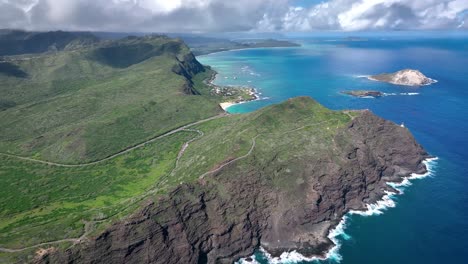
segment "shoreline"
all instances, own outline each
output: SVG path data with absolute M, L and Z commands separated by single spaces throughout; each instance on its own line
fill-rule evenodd
M 227 113 L 229 113 L 227 109 L 232 106 L 245 103 L 254 101 L 261 100 L 260 95 L 260 94 L 254 87 L 246 88 L 239 87 L 239 89 L 250 89 L 249 95 L 253 97 L 252 98 L 247 100 L 240 100 L 228 101 L 219 103 L 219 106 Z M 214 82 L 216 79 L 217 74 L 219 73 L 212 69 L 213 73 L 205 82 L 208 86 L 212 88 L 217 88 L 222 86 L 220 86 L 215 84 Z
M 248 100 L 234 101 L 236 102 L 229 101 L 221 103 L 218 105 L 227 113 L 229 113 L 228 108 L 232 107 L 230 106 L 238 105 L 250 102 L 261 100 L 261 99 L 258 92 L 255 88 L 250 88 L 254 91 L 249 94 L 254 97 L 253 98 Z
M 297 45 L 299 46 L 288 46 L 280 47 L 282 46 L 274 47 L 252 47 L 246 48 L 232 49 L 216 51 L 205 54 L 198 55 L 195 57 L 201 57 L 215 54 L 229 52 L 233 51 L 237 51 L 259 49 L 278 49 L 295 48 L 302 47 L 302 45 Z
M 394 200 L 395 196 L 404 194 L 404 187 L 407 187 L 411 185 L 413 180 L 426 178 L 434 173 L 434 162 L 438 160 L 438 157 L 429 157 L 422 161 L 426 168 L 426 172 L 421 174 L 414 173 L 401 177 L 401 180 L 397 182 L 386 182 L 385 184 L 394 189 L 394 191 L 385 190 L 382 197 L 374 203 L 365 205 L 366 207 L 361 210 L 350 210 L 343 215 L 337 225 L 329 229 L 327 237 L 332 242 L 329 249 L 321 255 L 310 256 L 308 257 L 303 255 L 296 250 L 288 252 L 284 252 L 278 257 L 273 257 L 267 250 L 260 246 L 259 251 L 267 258 L 269 263 L 277 264 L 284 263 L 307 261 L 311 262 L 316 261 L 334 260 L 334 261 L 338 262 L 342 260 L 342 256 L 338 253 L 342 245 L 340 238 L 347 240 L 351 238 L 345 233 L 347 219 L 353 215 L 358 215 L 366 217 L 370 216 L 383 214 L 387 209 L 397 207 Z M 246 261 L 247 258 L 243 258 L 236 262 L 240 264 L 249 263 L 257 263 L 254 256 L 248 257 L 254 261 Z

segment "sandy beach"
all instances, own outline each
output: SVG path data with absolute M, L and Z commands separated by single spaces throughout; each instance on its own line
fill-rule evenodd
M 226 112 L 227 112 L 227 108 L 229 108 L 229 107 L 234 105 L 238 103 L 232 102 L 224 102 L 219 104 L 222 109 Z

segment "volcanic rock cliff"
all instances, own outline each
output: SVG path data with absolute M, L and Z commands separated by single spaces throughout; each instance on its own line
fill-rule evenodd
M 253 156 L 247 164 L 233 163 L 195 183 L 181 185 L 159 200 L 149 202 L 135 215 L 115 224 L 97 237 L 65 251 L 50 252 L 37 259 L 38 263 L 230 263 L 242 257 L 250 256 L 260 245 L 275 256 L 285 251 L 295 250 L 307 256 L 322 255 L 333 245 L 327 237 L 329 230 L 337 225 L 345 213 L 351 210 L 364 210 L 367 203 L 373 203 L 381 198 L 389 187 L 386 182 L 399 181 L 413 173 L 424 173 L 426 169 L 422 161 L 429 156 L 407 129 L 378 117 L 368 111 L 362 111 L 334 135 L 332 147 L 317 158 L 307 155 L 294 155 L 286 163 L 295 168 L 295 183 L 279 188 L 271 182 L 269 174 L 282 174 L 286 168 L 275 165 L 280 159 L 276 153 L 266 164 L 259 161 L 260 157 Z

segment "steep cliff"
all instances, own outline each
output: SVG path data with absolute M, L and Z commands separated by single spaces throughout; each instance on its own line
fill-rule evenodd
M 35 260 L 39 263 L 227 263 L 252 254 L 260 245 L 275 256 L 285 251 L 295 250 L 307 256 L 322 255 L 333 245 L 326 235 L 349 210 L 363 210 L 366 204 L 379 200 L 389 188 L 386 182 L 399 181 L 413 173 L 424 173 L 426 169 L 422 161 L 430 156 L 415 140 L 408 130 L 376 116 L 369 111 L 337 113 L 324 109 L 308 98 L 298 98 L 247 116 L 242 119 L 262 125 L 268 132 L 256 135 L 250 152 L 237 162 L 225 162 L 210 174 L 199 177 L 197 181 L 180 185 L 167 195 L 156 200 L 150 201 L 137 214 L 115 224 L 100 235 L 65 251 L 52 251 Z M 306 125 L 293 129 L 293 124 L 274 123 L 283 119 Z M 237 121 L 236 127 L 245 132 L 247 121 Z M 328 121 L 346 118 L 350 118 L 344 123 Z
M 176 57 L 178 63 L 174 65 L 172 69 L 174 73 L 185 77 L 187 81 L 184 86 L 184 93 L 192 95 L 200 95 L 200 93 L 194 88 L 193 77 L 197 74 L 205 71 L 204 66 L 200 64 L 192 53 L 188 51 L 188 52 L 182 54 Z
M 46 53 L 5 58 L 0 64 L 0 98 L 4 101 L 2 110 L 7 109 L 8 113 L 0 116 L 0 123 L 11 125 L 0 126 L 0 150 L 24 156 L 35 156 L 46 160 L 67 163 L 79 163 L 85 160 L 96 160 L 112 154 L 183 125 L 221 113 L 217 102 L 210 95 L 202 96 L 193 86 L 193 76 L 205 70 L 181 40 L 155 35 L 157 36 L 132 37 L 116 40 L 104 41 L 77 49 Z

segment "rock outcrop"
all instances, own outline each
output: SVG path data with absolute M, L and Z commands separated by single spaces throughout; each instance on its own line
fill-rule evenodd
M 383 93 L 378 91 L 374 91 L 358 90 L 355 90 L 351 91 L 344 91 L 341 93 L 349 95 L 356 97 L 382 97 L 383 95 Z
M 280 188 L 271 183 L 268 166 L 274 167 L 274 173 L 281 173 L 281 167 L 274 166 L 275 158 L 263 167 L 256 163 L 255 157 L 246 165 L 231 164 L 218 172 L 194 183 L 179 186 L 165 197 L 148 203 L 143 209 L 131 217 L 112 226 L 99 236 L 65 251 L 57 251 L 43 255 L 37 262 L 45 263 L 231 263 L 241 257 L 249 257 L 260 245 L 275 256 L 285 251 L 295 250 L 307 256 L 322 255 L 333 245 L 327 237 L 329 230 L 337 225 L 345 213 L 351 210 L 364 210 L 366 203 L 373 203 L 381 198 L 389 187 L 386 183 L 390 181 L 399 181 L 413 173 L 424 173 L 426 169 L 422 161 L 429 156 L 407 129 L 380 118 L 365 110 L 336 134 L 333 140 L 334 145 L 330 152 L 323 153 L 318 159 L 312 159 L 306 155 L 294 155 L 287 163 L 299 169 L 300 182 Z
M 176 57 L 178 63 L 172 67 L 172 71 L 177 74 L 186 77 L 186 82 L 183 88 L 184 93 L 191 95 L 199 95 L 200 93 L 194 88 L 194 84 L 192 78 L 197 74 L 205 71 L 204 66 L 199 63 L 191 52 Z
M 405 69 L 394 73 L 388 73 L 370 76 L 367 78 L 371 80 L 385 82 L 397 85 L 414 86 L 421 86 L 433 84 L 436 80 L 427 77 L 418 70 L 409 69 Z

